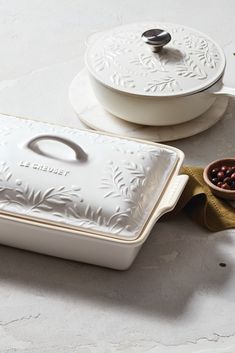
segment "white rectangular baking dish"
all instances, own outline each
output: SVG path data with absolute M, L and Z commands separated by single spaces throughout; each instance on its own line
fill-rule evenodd
M 0 122 L 0 223 L 1 227 L 0 242 L 3 244 L 46 254 L 85 262 L 118 269 L 128 269 L 155 223 L 160 216 L 174 208 L 187 182 L 187 176 L 178 174 L 184 158 L 183 153 L 178 149 L 168 146 L 125 138 L 89 131 L 80 130 L 11 117 L 1 117 Z

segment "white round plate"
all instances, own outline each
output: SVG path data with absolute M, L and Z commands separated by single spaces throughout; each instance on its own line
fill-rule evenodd
M 89 127 L 93 129 L 115 134 L 158 142 L 171 141 L 192 136 L 208 129 L 220 120 L 226 110 L 228 103 L 228 98 L 224 97 L 218 97 L 212 107 L 206 112 L 197 118 L 182 124 L 167 126 L 144 126 L 125 121 L 116 117 L 110 113 L 104 110 L 102 106 L 98 102 L 89 83 L 89 78 L 86 69 L 82 69 L 73 80 L 69 89 L 69 99 L 74 109 L 81 121 Z

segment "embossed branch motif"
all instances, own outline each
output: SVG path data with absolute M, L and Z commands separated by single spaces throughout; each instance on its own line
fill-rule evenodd
M 136 150 L 136 142 L 135 144 L 135 148 L 131 148 L 131 143 L 129 140 L 128 142 L 120 140 L 118 144 L 119 145 L 112 145 L 112 149 L 116 151 L 125 155 L 133 155 L 137 156 L 142 160 L 149 158 L 150 160 L 155 158 L 159 158 L 159 156 L 163 153 L 162 150 L 152 148 L 150 145 L 150 147 L 140 144 Z M 169 150 L 167 153 L 169 154 Z
M 12 176 L 12 172 L 11 172 L 9 167 L 6 162 L 1 162 L 0 165 L 0 182 L 8 182 Z
M 110 197 L 114 197 L 119 198 L 127 204 L 127 208 L 124 212 L 119 209 L 117 213 L 112 216 L 112 220 L 116 217 L 115 227 L 123 227 L 123 222 L 128 223 L 130 229 L 139 229 L 140 225 L 140 221 L 143 217 L 146 211 L 143 207 L 144 207 L 146 197 L 150 197 L 145 192 L 145 188 L 147 177 L 148 175 L 148 180 L 154 180 L 152 172 L 149 167 L 146 168 L 133 162 L 123 162 L 122 170 L 120 166 L 114 166 L 112 162 L 110 163 L 106 170 L 106 176 L 102 180 L 100 188 L 103 189 L 107 189 L 108 192 L 104 195 L 105 198 Z M 128 173 L 128 180 L 126 175 L 124 180 L 124 171 Z M 111 228 L 113 229 L 113 225 Z
M 87 205 L 85 209 L 84 209 L 80 207 L 76 204 L 70 204 L 66 209 L 66 217 L 70 218 L 72 217 L 79 226 L 84 227 L 89 227 L 93 228 L 98 226 L 100 227 L 106 224 L 106 222 L 105 218 L 102 213 L 103 212 L 102 207 L 100 207 L 95 210 L 92 209 L 90 205 Z
M 112 83 L 117 84 L 115 85 L 120 86 L 126 88 L 134 88 L 135 86 L 134 80 L 128 75 L 122 75 L 116 72 L 110 77 Z
M 204 38 L 193 36 L 194 35 L 185 37 L 185 43 L 184 41 L 185 46 L 189 49 L 189 55 L 193 55 L 197 56 L 200 61 L 203 65 L 213 69 L 216 67 L 217 63 L 219 60 L 219 55 L 214 45 L 204 39 Z
M 125 170 L 129 172 L 129 176 L 128 181 L 124 177 L 124 172 L 120 166 L 115 166 L 110 163 L 106 170 L 106 177 L 103 177 L 101 182 L 100 189 L 104 189 L 109 191 L 104 195 L 104 198 L 111 197 L 120 198 L 124 199 L 127 203 L 131 203 L 133 198 L 133 194 L 140 192 L 140 188 L 141 188 L 145 185 L 147 173 L 149 172 L 149 168 L 145 168 L 141 165 L 137 165 L 136 163 L 132 162 L 126 162 L 123 166 Z
M 163 151 L 158 149 L 158 150 L 151 147 L 142 146 L 140 145 L 136 152 L 136 155 L 143 160 L 145 160 L 147 157 L 151 162 L 151 160 L 158 159 L 163 153 Z
M 5 186 L 0 186 L 1 196 L 1 201 L 2 206 L 13 205 L 20 208 L 24 210 L 24 214 L 35 213 L 39 213 L 43 211 L 47 211 L 52 212 L 54 216 L 58 216 L 60 217 L 64 216 L 67 205 L 75 200 L 79 201 L 80 195 L 78 194 L 79 188 L 73 189 L 67 189 L 63 186 L 56 188 L 50 188 L 43 192 L 39 190 L 30 189 L 28 185 L 21 185 L 21 181 L 17 180 L 16 182 L 17 184 L 16 188 L 9 187 Z
M 97 55 L 93 62 L 96 70 L 101 71 L 112 68 L 109 79 L 115 86 L 132 89 L 137 87 L 139 92 L 144 90 L 147 93 L 164 92 L 178 92 L 182 91 L 183 83 L 184 80 L 180 80 L 179 77 L 197 80 L 205 80 L 209 74 L 218 64 L 220 56 L 216 47 L 210 40 L 192 32 L 187 33 L 184 28 L 180 27 L 169 26 L 168 30 L 172 35 L 172 45 L 165 49 L 159 54 L 152 54 L 146 50 L 146 46 L 141 39 L 138 33 L 141 33 L 141 28 L 133 26 L 131 30 L 120 32 L 113 32 L 112 38 L 106 38 L 106 43 L 104 40 L 104 50 Z M 127 57 L 127 61 L 119 60 L 121 55 L 130 52 Z M 156 79 L 150 77 L 152 73 L 160 73 Z M 145 83 L 141 85 L 137 77 L 142 78 Z M 143 32 L 146 28 L 143 25 Z
M 114 59 L 116 55 L 115 53 L 111 51 L 107 51 L 103 50 L 103 52 L 104 53 L 95 55 L 94 60 L 94 67 L 97 72 L 99 72 L 104 70 L 107 68 L 109 68 L 111 63 Z
M 23 206 L 27 206 L 27 212 L 53 211 L 53 215 L 64 215 L 64 210 L 67 204 L 72 203 L 76 200 L 79 200 L 80 196 L 79 194 L 80 188 L 77 187 L 72 189 L 68 189 L 63 186 L 56 188 L 52 187 L 43 192 L 39 190 L 38 191 L 30 189 L 27 185 L 21 188 L 20 187 L 16 188 L 17 195 L 16 196 L 18 202 Z
M 164 62 L 160 56 L 159 56 L 158 60 L 152 55 L 147 55 L 144 53 L 140 53 L 137 58 L 134 59 L 130 61 L 130 63 L 143 68 L 144 69 L 152 73 L 155 72 L 169 72 L 165 69 L 164 65 Z
M 55 187 L 51 187 L 44 191 L 36 190 L 19 179 L 13 180 L 13 175 L 7 163 L 3 162 L 0 165 L 0 207 L 3 209 L 13 210 L 30 216 L 38 214 L 43 218 L 54 221 L 61 219 L 64 223 L 71 225 L 113 234 L 119 234 L 122 232 L 133 232 L 137 233 L 142 226 L 141 220 L 143 220 L 150 195 L 152 194 L 159 182 L 159 178 L 158 174 L 154 168 L 146 167 L 139 163 L 123 161 L 121 165 L 116 166 L 111 161 L 107 167 L 106 174 L 102 181 L 101 189 L 105 190 L 104 198 L 116 197 L 125 203 L 125 207 L 118 205 L 119 201 L 110 216 L 107 214 L 107 210 L 100 207 L 95 208 L 85 202 L 82 198 L 80 187 L 75 186 L 70 189 L 63 186 Z M 150 147 L 146 154 L 145 158 L 152 158 L 159 157 L 159 153 Z M 148 182 L 147 193 L 146 190 L 146 182 Z
M 140 187 L 140 185 L 144 185 L 146 179 L 147 171 L 150 169 L 146 169 L 141 165 L 137 165 L 137 164 L 133 162 L 129 162 L 125 164 L 125 168 L 130 172 L 131 177 L 129 181 L 130 184 L 132 184 L 132 189 L 133 191 L 133 187 Z
M 208 43 L 204 38 L 196 36 L 197 35 L 191 34 L 189 35 L 188 35 L 183 38 L 183 42 L 186 48 L 187 47 L 189 49 L 193 49 L 204 50 L 208 45 Z
M 129 225 L 127 221 L 131 215 L 131 210 L 130 208 L 122 212 L 120 208 L 121 207 L 117 206 L 114 213 L 109 217 L 103 215 L 103 210 L 101 207 L 94 209 L 89 205 L 84 209 L 75 205 L 70 205 L 66 210 L 66 216 L 70 219 L 72 216 L 73 221 L 77 226 L 82 227 L 101 230 L 110 233 L 117 234 L 124 230 L 128 230 Z
M 115 166 L 112 161 L 108 166 L 106 171 L 107 177 L 102 178 L 100 188 L 108 190 L 108 192 L 104 195 L 104 199 L 110 196 L 115 197 L 128 197 L 129 191 L 128 187 L 125 185 L 123 172 L 120 168 L 119 166 Z
M 9 203 L 10 201 L 9 191 L 10 192 L 11 192 L 11 188 L 7 186 L 7 185 L 10 180 L 12 176 L 12 171 L 11 173 L 9 166 L 5 163 L 7 162 L 2 162 L 0 165 L 0 193 L 1 197 L 0 201 L 0 205 L 3 206 Z
M 124 180 L 124 172 L 119 166 L 115 166 L 112 164 L 109 165 L 106 171 L 107 176 L 103 178 L 100 187 L 102 189 L 106 189 L 108 192 L 104 196 L 104 198 L 111 197 L 119 198 L 127 203 L 128 207 L 128 213 L 126 210 L 124 213 L 120 211 L 118 219 L 118 224 L 123 218 L 129 217 L 133 224 L 137 227 L 140 217 L 142 217 L 144 213 L 142 199 L 143 201 L 143 192 L 146 181 L 146 176 L 150 169 L 145 169 L 144 167 L 133 162 L 126 162 L 123 166 L 124 169 L 129 172 L 129 177 L 127 181 L 126 177 Z
M 53 211 L 55 216 L 58 212 L 59 215 L 64 214 L 64 210 L 67 204 L 74 202 L 74 199 L 77 200 L 81 199 L 79 192 L 81 189 L 79 187 L 75 186 L 69 189 L 64 186 L 47 188 L 49 189 L 44 191 L 31 189 L 28 184 L 24 184 L 20 179 L 16 179 L 14 188 L 12 181 L 12 173 L 9 167 L 5 161 L 0 164 L 0 192 L 1 196 L 0 203 L 2 207 L 8 205 L 14 205 L 24 209 L 25 213 L 34 212 L 49 211 Z
M 97 54 L 93 57 L 95 70 L 98 72 L 102 71 L 110 67 L 111 64 L 118 55 L 124 54 L 130 51 L 130 50 L 126 45 L 124 41 L 121 41 L 117 39 L 112 38 L 107 40 L 106 41 L 103 48 L 103 49 L 101 53 Z
M 196 55 L 200 61 L 203 65 L 213 69 L 216 67 L 218 60 L 219 62 L 219 57 L 217 52 L 211 50 L 207 47 L 205 51 L 196 50 L 191 50 L 189 53 L 189 54 Z
M 12 178 L 12 174 L 9 167 L 5 162 L 0 165 L 0 189 L 1 197 L 0 206 L 4 209 L 9 205 L 23 210 L 23 214 L 29 215 L 35 213 L 47 214 L 47 218 L 51 213 L 52 219 L 55 217 L 63 218 L 63 222 L 85 228 L 92 228 L 100 230 L 103 230 L 117 234 L 125 229 L 128 230 L 128 222 L 125 222 L 130 215 L 131 210 L 129 209 L 121 211 L 119 206 L 117 206 L 114 214 L 109 217 L 104 217 L 102 207 L 94 209 L 89 205 L 83 206 L 83 200 L 80 194 L 81 188 L 75 186 L 70 189 L 68 189 L 64 186 L 49 188 L 43 192 L 39 190 L 34 190 L 17 178 L 15 188 L 10 186 L 10 182 Z
M 192 60 L 190 56 L 186 56 L 182 64 L 178 65 L 177 64 L 176 72 L 178 76 L 181 76 L 189 78 L 195 78 L 201 80 L 203 80 L 207 78 L 207 73 L 201 68 Z
M 173 92 L 176 90 L 182 90 L 177 80 L 174 78 L 170 76 L 168 76 L 159 80 L 153 80 L 153 81 L 148 83 L 147 85 L 148 86 L 144 88 L 145 92 L 151 92 L 164 91 Z

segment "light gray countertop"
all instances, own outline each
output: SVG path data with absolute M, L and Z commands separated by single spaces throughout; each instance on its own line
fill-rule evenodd
M 129 271 L 120 272 L 35 254 L 2 246 L 0 248 L 0 353 L 153 353 L 234 353 L 235 346 L 235 230 L 210 234 L 182 215 L 170 221 L 157 223 L 149 238 Z M 68 102 L 68 87 L 73 78 L 83 67 L 84 41 L 89 34 L 123 23 L 152 19 L 180 23 L 196 28 L 208 34 L 224 47 L 228 61 L 225 83 L 235 86 L 235 38 L 235 1 L 200 0 L 196 2 L 181 0 L 152 0 L 140 2 L 133 0 L 103 0 L 97 1 L 73 0 L 16 0 L 8 1 L 0 0 L 0 113 L 9 114 L 78 127 L 82 126 Z M 228 155 L 234 155 L 235 147 L 234 133 L 235 129 L 235 101 L 231 99 L 228 109 L 223 119 L 211 129 L 194 137 L 171 143 L 186 152 L 186 163 L 204 165 L 211 160 Z M 220 262 L 226 263 L 227 267 L 219 267 Z

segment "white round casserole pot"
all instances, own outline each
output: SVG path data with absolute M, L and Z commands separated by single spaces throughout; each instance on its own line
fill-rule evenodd
M 180 25 L 161 23 L 150 22 L 146 23 L 138 23 L 121 26 L 95 35 L 89 40 L 85 58 L 86 66 L 88 70 L 91 84 L 98 100 L 105 109 L 119 118 L 138 124 L 161 126 L 179 124 L 195 118 L 205 112 L 215 101 L 217 95 L 235 96 L 235 88 L 223 87 L 222 78 L 225 67 L 225 56 L 220 46 L 206 35 L 193 29 Z

